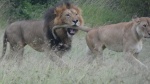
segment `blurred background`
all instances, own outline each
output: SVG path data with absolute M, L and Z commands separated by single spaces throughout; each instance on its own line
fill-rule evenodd
M 150 16 L 150 1 L 148 0 L 69 0 L 71 1 L 77 5 L 83 10 L 83 14 L 85 21 L 85 23 L 90 25 L 91 26 L 103 25 L 104 24 L 115 23 L 123 21 L 127 21 L 131 20 L 132 16 L 136 15 L 139 16 Z M 4 25 L 5 23 L 9 23 L 13 22 L 17 20 L 32 19 L 42 19 L 43 17 L 44 12 L 49 8 L 53 6 L 58 2 L 62 0 L 0 0 L 0 20 L 1 25 Z
M 123 59 L 122 53 L 118 53 L 107 49 L 104 51 L 103 64 L 102 66 L 96 66 L 96 63 L 94 62 L 91 64 L 83 66 L 80 66 L 79 62 L 84 62 L 84 57 L 87 57 L 88 48 L 86 44 L 85 39 L 86 33 L 80 32 L 74 36 L 72 44 L 72 49 L 64 55 L 62 59 L 68 64 L 70 68 L 62 68 L 58 67 L 47 58 L 44 53 L 35 51 L 31 47 L 27 46 L 25 48 L 23 64 L 18 68 L 15 61 L 9 60 L 4 61 L 0 63 L 0 84 L 150 84 L 150 77 L 146 77 Z M 104 25 L 109 24 L 122 22 L 126 21 L 130 21 L 132 17 L 136 15 L 140 17 L 150 17 L 150 0 L 69 0 L 71 1 L 82 9 L 83 17 L 85 21 L 85 25 L 91 27 Z M 43 20 L 43 15 L 48 8 L 52 7 L 61 0 L 0 0 L 0 54 L 2 51 L 2 42 L 3 36 L 5 29 L 11 23 L 15 21 L 22 20 L 28 20 L 32 19 L 37 20 Z M 143 49 L 138 59 L 150 68 L 150 40 L 144 40 L 144 44 Z M 7 54 L 9 51 L 9 46 L 7 49 Z M 148 75 L 150 72 L 146 72 Z

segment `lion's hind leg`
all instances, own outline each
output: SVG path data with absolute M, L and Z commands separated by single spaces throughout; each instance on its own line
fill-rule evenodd
M 21 62 L 22 64 L 23 56 L 24 48 L 25 44 L 21 41 L 20 41 L 17 43 L 10 44 L 10 51 L 8 56 L 10 56 L 6 58 L 8 59 L 12 59 L 16 58 L 16 60 L 19 66 L 20 66 Z

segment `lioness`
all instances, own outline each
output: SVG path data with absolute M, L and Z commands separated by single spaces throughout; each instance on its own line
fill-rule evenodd
M 93 53 L 95 54 L 98 63 L 102 61 L 101 59 L 102 59 L 103 50 L 106 48 L 110 49 L 111 50 L 119 52 L 123 52 L 124 54 L 125 59 L 130 63 L 135 66 L 136 66 L 141 69 L 143 68 L 147 68 L 147 66 L 146 66 L 142 63 L 136 58 L 141 50 L 142 50 L 142 38 L 150 38 L 150 18 L 146 17 L 140 17 L 142 18 L 138 18 L 131 20 L 133 21 L 109 25 L 104 26 L 97 29 L 90 30 L 86 36 L 86 41 L 89 48 L 92 52 Z M 95 57 L 90 57 L 92 58 L 88 61 L 92 61 Z
M 146 68 L 148 67 L 144 65 L 144 64 L 137 59 L 137 57 L 139 53 L 142 49 L 142 38 L 150 38 L 150 18 L 146 17 L 142 17 L 140 18 L 136 18 L 129 22 L 123 22 L 121 23 L 108 25 L 97 28 L 91 29 L 87 29 L 83 27 L 79 28 L 81 30 L 88 32 L 86 36 L 86 41 L 88 46 L 92 53 L 97 54 L 93 56 L 91 54 L 88 60 L 89 63 L 93 61 L 96 58 L 98 64 L 100 64 L 102 57 L 103 51 L 106 47 L 107 48 L 111 50 L 119 52 L 123 52 L 125 58 L 128 62 L 137 67 L 141 69 Z
M 30 21 L 21 21 L 15 22 L 9 25 L 9 26 L 5 31 L 4 37 L 3 40 L 3 50 L 2 55 L 0 59 L 2 59 L 4 56 L 6 51 L 7 43 L 8 41 L 10 44 L 10 54 L 13 55 L 15 54 L 13 53 L 17 53 L 19 58 L 19 61 L 23 60 L 22 59 L 24 48 L 27 45 L 31 46 L 34 49 L 41 52 L 44 51 L 50 52 L 48 51 L 51 50 L 55 50 L 64 52 L 69 50 L 71 47 L 72 36 L 76 34 L 77 30 L 75 29 L 68 28 L 66 29 L 62 28 L 60 29 L 56 29 L 55 31 L 56 39 L 52 34 L 52 28 L 57 25 L 61 25 L 64 24 L 72 26 L 79 26 L 83 25 L 83 20 L 80 8 L 76 6 L 69 2 L 63 2 L 56 6 L 52 8 L 51 8 L 46 12 L 44 20 L 38 21 L 28 20 Z M 57 61 L 60 63 L 58 63 L 59 65 L 63 64 L 62 60 L 59 59 L 59 57 L 52 55 L 50 55 L 50 59 L 53 61 Z

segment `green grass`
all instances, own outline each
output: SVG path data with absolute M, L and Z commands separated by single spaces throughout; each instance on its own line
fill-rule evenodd
M 115 8 L 117 9 L 113 9 L 110 7 L 103 7 L 103 5 L 98 6 L 94 4 L 95 5 L 92 5 L 88 4 L 90 5 L 84 4 L 82 6 L 81 4 L 82 11 L 83 9 L 83 14 L 85 22 L 85 24 L 87 24 L 91 26 L 98 26 L 106 24 L 111 24 L 120 22 L 127 21 L 131 20 L 131 15 L 126 15 L 122 10 Z

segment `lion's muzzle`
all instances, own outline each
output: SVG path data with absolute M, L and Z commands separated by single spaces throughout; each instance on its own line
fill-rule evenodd
M 73 20 L 72 22 L 75 24 L 72 26 L 76 26 L 78 22 L 78 20 Z

